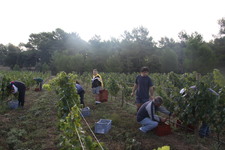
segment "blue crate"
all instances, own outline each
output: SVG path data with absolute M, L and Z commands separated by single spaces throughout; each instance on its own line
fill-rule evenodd
M 18 108 L 18 104 L 19 104 L 18 100 L 12 100 L 8 102 L 8 107 L 11 109 L 17 109 Z
M 108 133 L 111 128 L 112 120 L 104 119 L 100 119 L 99 121 L 95 123 L 95 133 L 104 134 Z
M 90 108 L 88 107 L 86 107 L 82 109 L 81 114 L 85 117 L 90 116 Z

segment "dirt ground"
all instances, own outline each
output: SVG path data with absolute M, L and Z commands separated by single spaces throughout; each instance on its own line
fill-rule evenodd
M 53 150 L 57 149 L 59 131 L 57 129 L 57 124 L 58 120 L 56 114 L 56 100 L 53 93 L 49 93 L 48 91 L 35 92 L 35 91 L 31 89 L 26 92 L 25 105 L 23 109 L 22 108 L 11 110 L 7 109 L 3 112 L 0 113 L 0 150 L 10 150 L 19 149 L 23 150 L 27 149 L 38 150 Z

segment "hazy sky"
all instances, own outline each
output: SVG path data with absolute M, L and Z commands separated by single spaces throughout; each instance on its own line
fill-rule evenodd
M 223 17 L 225 17 L 225 0 L 0 0 L 0 43 L 6 44 L 9 43 L 18 44 L 21 42 L 27 42 L 31 33 L 50 32 L 58 28 L 60 28 L 67 32 L 77 32 L 81 38 L 87 41 L 96 34 L 96 35 L 100 35 L 103 40 L 111 39 L 111 37 L 120 38 L 125 30 L 131 31 L 133 28 L 141 26 L 148 28 L 150 34 L 153 38 L 156 41 L 165 36 L 176 39 L 179 32 L 183 30 L 190 34 L 196 31 L 203 35 L 204 39 L 207 40 L 213 39 L 212 35 L 218 34 L 219 28 L 217 21 Z

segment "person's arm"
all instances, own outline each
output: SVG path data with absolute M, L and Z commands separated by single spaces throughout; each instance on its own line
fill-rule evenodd
M 149 87 L 150 99 L 151 100 L 155 99 L 154 98 L 154 85 L 150 77 L 149 78 L 148 82 L 150 83 L 148 83 Z
M 14 94 L 18 92 L 18 88 L 14 85 L 12 85 L 13 89 L 14 89 L 12 93 Z
M 134 86 L 132 90 L 131 96 L 134 96 L 134 94 L 138 87 L 138 77 L 140 76 L 137 76 L 135 81 Z
M 154 98 L 154 87 L 152 85 L 149 89 L 150 97 L 151 100 L 155 99 Z
M 132 91 L 131 96 L 134 96 L 134 94 L 138 87 L 139 86 L 135 83 L 133 88 Z
M 172 115 L 172 112 L 168 111 L 165 107 L 161 106 L 159 108 L 158 106 L 158 111 L 160 111 L 160 112 L 170 116 Z

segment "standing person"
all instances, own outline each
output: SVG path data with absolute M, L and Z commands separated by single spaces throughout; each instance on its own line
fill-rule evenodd
M 84 100 L 84 96 L 85 92 L 83 88 L 77 80 L 76 82 L 76 86 L 75 84 L 77 91 L 77 93 L 80 97 L 80 104 L 83 104 L 83 107 L 85 107 Z
M 166 122 L 167 120 L 167 118 L 161 118 L 157 115 L 155 114 L 157 110 L 158 111 L 161 112 L 167 115 L 171 116 L 172 113 L 170 112 L 165 108 L 161 106 L 163 102 L 163 101 L 162 97 L 158 96 L 153 100 L 152 101 L 148 101 L 141 106 L 137 114 L 137 122 L 138 122 L 143 126 L 139 128 L 139 130 L 145 133 L 157 127 L 159 122 Z
M 137 112 L 139 109 L 143 104 L 151 99 L 151 100 L 154 99 L 154 93 L 153 84 L 151 78 L 148 76 L 149 70 L 147 67 L 142 67 L 140 71 L 140 76 L 139 74 L 136 78 L 136 80 L 131 94 L 133 97 L 136 90 L 136 100 Z M 149 94 L 150 92 L 150 96 Z
M 12 94 L 14 94 L 18 92 L 19 93 L 18 100 L 19 101 L 18 105 L 19 107 L 23 107 L 24 105 L 25 99 L 25 95 L 26 87 L 24 83 L 19 81 L 12 81 L 7 87 L 8 91 L 9 89 L 11 93 L 12 91 Z
M 98 73 L 97 69 L 93 69 L 93 73 L 92 84 L 92 92 L 95 96 L 96 103 L 95 101 L 96 104 L 102 103 L 100 101 L 100 96 L 99 98 L 100 91 L 103 87 L 103 83 L 102 78 Z

